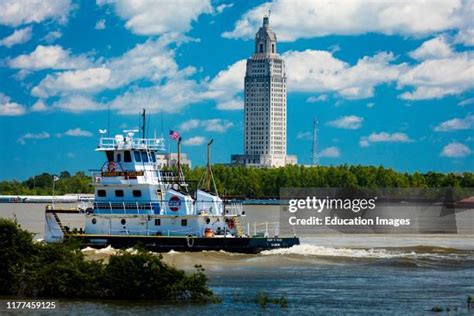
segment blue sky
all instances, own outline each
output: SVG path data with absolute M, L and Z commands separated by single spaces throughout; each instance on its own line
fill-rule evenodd
M 23 179 L 35 173 L 97 169 L 105 159 L 93 151 L 98 141 L 98 129 L 107 127 L 107 109 L 110 108 L 112 134 L 138 126 L 138 113 L 144 106 L 150 114 L 149 136 L 156 130 L 161 135 L 161 111 L 163 115 L 165 135 L 169 129 L 181 131 L 185 149 L 195 166 L 204 164 L 206 139 L 214 138 L 213 161 L 228 163 L 231 154 L 243 152 L 243 106 L 242 95 L 245 61 L 253 52 L 253 38 L 265 14 L 271 9 L 270 22 L 278 38 L 278 51 L 286 61 L 288 84 L 288 153 L 297 155 L 300 163 L 308 164 L 310 160 L 312 119 L 319 120 L 319 147 L 322 165 L 354 164 L 383 165 L 401 171 L 474 171 L 474 52 L 474 10 L 472 1 L 323 1 L 150 1 L 100 0 L 92 1 L 51 0 L 5 0 L 0 5 L 0 179 Z

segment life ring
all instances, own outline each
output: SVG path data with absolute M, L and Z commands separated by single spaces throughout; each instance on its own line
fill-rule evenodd
M 117 166 L 117 164 L 113 161 L 111 161 L 107 163 L 107 168 L 108 172 L 114 172 Z
M 235 228 L 235 223 L 233 219 L 229 219 L 227 222 L 227 226 L 229 230 L 230 229 L 231 230 Z

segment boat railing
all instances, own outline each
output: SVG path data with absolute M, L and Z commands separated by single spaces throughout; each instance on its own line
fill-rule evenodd
M 168 229 L 165 229 L 157 232 L 155 228 L 154 230 L 145 229 L 141 230 L 131 229 L 127 229 L 115 230 L 109 229 L 109 235 L 138 235 L 153 236 L 157 236 L 157 233 L 162 236 L 166 236 L 167 237 L 179 235 L 180 236 L 184 236 L 188 235 L 195 236 L 199 236 L 199 234 L 194 227 L 189 227 L 187 228 L 176 228 L 172 230 Z
M 238 216 L 244 215 L 243 208 L 243 204 L 239 201 L 224 201 L 224 211 L 225 215 L 229 215 Z
M 163 138 L 150 138 L 152 139 L 144 138 L 123 138 L 105 137 L 101 137 L 99 141 L 99 149 L 109 150 L 120 149 L 156 150 L 165 151 L 165 142 Z
M 260 223 L 254 222 L 253 224 L 249 223 L 247 223 L 247 234 L 250 236 L 275 237 L 280 235 L 280 223 L 278 222 L 264 222 Z M 253 233 L 252 235 L 252 231 L 253 229 Z
M 156 201 L 119 201 L 115 202 L 109 201 L 95 201 L 93 204 L 93 209 L 95 213 L 102 214 L 118 214 L 116 213 L 125 214 L 131 214 L 129 213 L 137 214 L 141 214 L 160 213 L 161 209 L 161 204 L 164 202 Z

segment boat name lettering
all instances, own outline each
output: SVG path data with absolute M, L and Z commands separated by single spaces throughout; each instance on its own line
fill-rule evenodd
M 132 177 L 142 176 L 144 175 L 143 171 L 120 171 L 116 172 L 103 172 L 100 174 L 104 177 L 119 177 L 117 176 Z

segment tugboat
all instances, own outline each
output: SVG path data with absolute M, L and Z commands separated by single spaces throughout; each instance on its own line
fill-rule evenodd
M 138 130 L 128 130 L 114 137 L 105 137 L 106 131 L 102 130 L 96 151 L 105 154 L 105 160 L 100 170 L 92 171 L 92 184 L 95 188 L 94 200 L 80 201 L 77 207 L 72 209 L 62 208 L 54 204 L 47 206 L 45 212 L 45 242 L 62 242 L 68 239 L 78 239 L 83 247 L 103 248 L 109 246 L 116 248 L 128 248 L 138 245 L 154 252 L 219 250 L 243 253 L 258 253 L 264 250 L 289 247 L 300 244 L 297 237 L 280 237 L 277 228 L 270 237 L 269 230 L 251 235 L 249 222 L 246 233 L 240 219 L 245 215 L 240 201 L 232 200 L 223 200 L 217 193 L 210 162 L 210 148 L 212 141 L 208 143 L 208 155 L 207 169 L 202 182 L 207 189 L 198 188 L 192 192 L 189 183 L 184 179 L 180 163 L 180 150 L 181 138 L 177 139 L 178 149 L 177 174 L 163 170 L 157 160 L 158 153 L 164 152 L 165 146 L 164 138 L 145 138 L 145 113 L 143 113 L 142 135 L 135 137 Z M 78 214 L 84 216 L 85 224 L 83 229 L 72 229 L 63 225 L 58 214 Z

